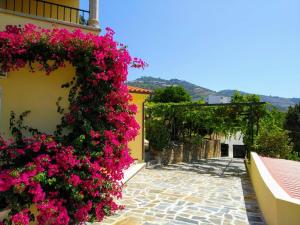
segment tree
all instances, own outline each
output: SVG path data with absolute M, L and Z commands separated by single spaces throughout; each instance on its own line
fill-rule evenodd
M 269 103 L 262 105 L 253 106 L 253 114 L 255 121 L 254 128 L 258 130 L 254 138 L 253 146 L 251 142 L 251 137 L 249 131 L 248 122 L 242 119 L 240 122 L 244 128 L 243 130 L 244 138 L 244 142 L 247 147 L 250 147 L 249 150 L 254 151 L 261 155 L 271 157 L 282 158 L 294 160 L 299 160 L 298 153 L 292 152 L 293 148 L 289 134 L 284 128 L 285 117 L 285 113 L 280 111 Z M 232 102 L 238 103 L 243 102 L 260 102 L 260 97 L 256 95 L 243 95 L 236 91 L 232 98 Z M 242 110 L 246 110 L 246 107 Z M 295 122 L 290 122 L 293 124 Z
M 240 121 L 239 122 L 243 136 L 243 140 L 247 150 L 249 152 L 252 150 L 254 142 L 253 138 L 255 139 L 253 132 L 253 131 L 258 130 L 260 129 L 260 125 L 259 121 L 260 121 L 266 116 L 267 110 L 265 105 L 257 105 L 251 106 L 247 105 L 249 106 L 240 106 L 235 108 L 235 112 L 237 116 L 236 121 L 236 122 Z M 235 92 L 233 96 L 232 97 L 232 103 L 257 103 L 261 100 L 259 96 L 254 94 L 242 94 L 239 92 Z M 248 119 L 244 119 L 247 117 L 241 115 L 245 112 L 249 112 Z
M 257 137 L 256 142 L 254 146 L 254 150 L 260 155 L 269 157 L 284 158 L 289 158 L 289 157 L 292 152 L 293 147 L 292 147 L 287 131 L 275 126 L 273 126 L 272 129 L 267 129 L 267 127 L 263 127 L 260 131 Z
M 300 103 L 293 107 L 289 107 L 289 109 L 287 113 L 285 122 L 284 126 L 287 131 L 288 129 L 289 135 L 289 136 L 294 144 L 294 151 L 300 153 Z
M 191 101 L 191 97 L 189 93 L 181 86 L 169 86 L 169 87 L 157 89 L 155 90 L 153 95 L 150 101 L 152 102 L 159 103 L 168 103 L 172 102 L 174 103 L 185 102 L 189 102 Z
M 253 94 L 243 94 L 238 91 L 235 91 L 231 99 L 232 99 L 231 102 L 234 103 L 245 103 L 256 102 L 260 102 L 260 96 Z
M 280 111 L 273 106 L 268 104 L 267 110 L 264 116 L 260 122 L 260 129 L 258 135 L 256 139 L 255 147 L 255 151 L 264 156 L 272 157 L 289 159 L 292 153 L 293 147 L 287 131 L 284 129 L 285 113 Z

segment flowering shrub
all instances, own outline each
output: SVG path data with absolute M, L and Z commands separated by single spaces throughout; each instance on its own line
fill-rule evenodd
M 9 72 L 29 65 L 33 71 L 32 62 L 38 63 L 38 69 L 44 71 L 48 74 L 68 62 L 76 68 L 76 75 L 74 80 L 68 84 L 62 85 L 70 87 L 68 112 L 62 116 L 61 123 L 54 135 L 39 134 L 29 138 L 23 138 L 17 142 L 0 139 L 0 196 L 11 210 L 8 220 L 4 221 L 5 224 L 26 225 L 35 218 L 40 225 L 51 225 L 80 224 L 86 221 L 102 220 L 106 216 L 114 212 L 121 207 L 115 204 L 114 199 L 121 197 L 123 169 L 128 167 L 132 161 L 128 152 L 127 143 L 137 135 L 139 127 L 134 117 L 137 108 L 129 103 L 131 97 L 125 84 L 128 66 L 139 68 L 144 67 L 144 62 L 136 58 L 132 59 L 125 47 L 113 41 L 113 30 L 107 29 L 105 36 L 98 36 L 91 34 L 85 34 L 78 30 L 71 32 L 64 29 L 56 29 L 50 30 L 38 28 L 32 25 L 25 25 L 24 27 L 8 26 L 6 30 L 0 33 L 0 62 L 1 70 Z M 33 216 L 31 207 L 37 208 L 37 215 Z

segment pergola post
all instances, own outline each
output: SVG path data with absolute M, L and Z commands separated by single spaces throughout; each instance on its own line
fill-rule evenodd
M 90 16 L 89 15 L 88 25 L 99 28 L 99 0 L 89 0 L 89 4 Z

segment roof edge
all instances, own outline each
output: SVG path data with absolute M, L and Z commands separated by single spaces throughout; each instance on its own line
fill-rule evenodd
M 138 87 L 130 86 L 128 84 L 128 89 L 130 93 L 134 93 L 145 94 L 150 94 L 153 92 L 150 90 Z

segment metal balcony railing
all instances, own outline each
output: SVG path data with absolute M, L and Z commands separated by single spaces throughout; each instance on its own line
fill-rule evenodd
M 62 5 L 46 1 L 40 0 L 0 0 L 0 8 L 1 8 L 13 11 L 41 17 L 54 19 L 57 20 L 69 22 L 78 24 L 87 25 L 88 20 L 90 15 L 90 11 L 76 8 L 64 5 Z

